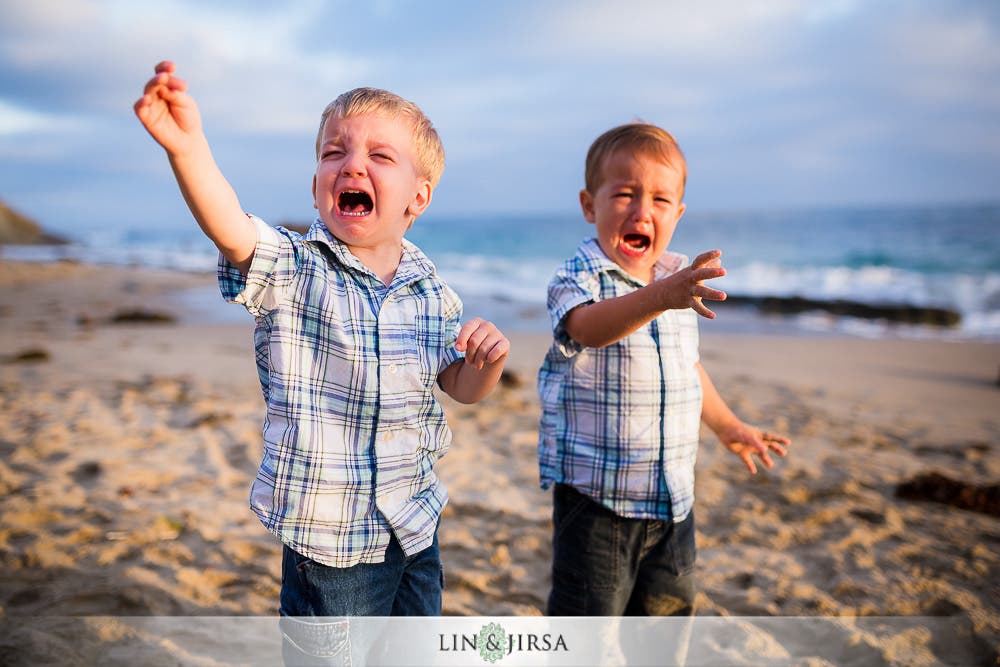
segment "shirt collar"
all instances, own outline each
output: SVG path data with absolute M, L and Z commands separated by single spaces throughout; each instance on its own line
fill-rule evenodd
M 599 272 L 615 272 L 628 281 L 641 286 L 647 284 L 629 274 L 616 263 L 605 255 L 596 238 L 588 238 L 583 241 L 579 248 L 580 254 Z M 664 278 L 675 273 L 688 263 L 688 258 L 683 254 L 666 251 L 659 258 L 654 266 L 654 279 Z
M 319 244 L 329 249 L 336 260 L 343 266 L 379 280 L 377 276 L 355 256 L 349 250 L 345 244 L 331 233 L 321 219 L 317 217 L 304 236 L 303 241 Z M 404 238 L 402 242 L 402 256 L 394 278 L 390 287 L 400 286 L 436 274 L 436 268 L 429 258 L 413 243 Z

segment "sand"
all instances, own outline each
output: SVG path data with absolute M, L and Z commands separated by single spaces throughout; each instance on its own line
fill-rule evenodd
M 79 265 L 1 262 L 0 281 L 0 610 L 10 632 L 0 632 L 1 663 L 107 661 L 120 636 L 106 626 L 75 623 L 70 642 L 11 623 L 15 619 L 91 616 L 273 616 L 277 611 L 280 548 L 247 508 L 248 489 L 259 457 L 262 401 L 253 363 L 250 318 L 219 324 L 185 310 L 176 290 L 213 286 L 213 276 Z M 745 337 L 714 335 L 708 325 L 703 328 L 702 361 L 733 409 L 746 420 L 793 437 L 792 454 L 773 469 L 753 477 L 705 431 L 697 471 L 699 614 L 708 617 L 932 617 L 958 620 L 962 629 L 853 634 L 856 664 L 997 664 L 1000 631 L 1000 517 L 936 502 L 905 500 L 895 496 L 896 485 L 930 470 L 979 487 L 1000 483 L 999 344 L 805 337 Z M 513 334 L 509 381 L 477 407 L 443 401 L 455 434 L 451 450 L 437 467 L 452 496 L 439 532 L 446 579 L 444 610 L 446 615 L 540 616 L 549 586 L 550 494 L 538 488 L 536 457 L 538 406 L 533 380 L 548 343 L 545 335 Z M 750 633 L 740 655 L 785 656 L 775 633 Z M 198 662 L 193 657 L 162 648 L 175 663 Z M 139 321 L 115 323 L 114 316 L 137 312 Z M 145 322 L 153 314 L 168 314 L 167 321 Z

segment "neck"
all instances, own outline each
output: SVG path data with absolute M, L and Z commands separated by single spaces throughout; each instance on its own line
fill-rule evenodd
M 348 246 L 349 251 L 364 265 L 368 268 L 387 286 L 391 284 L 400 263 L 402 254 L 402 245 L 400 244 L 392 248 L 368 248 Z

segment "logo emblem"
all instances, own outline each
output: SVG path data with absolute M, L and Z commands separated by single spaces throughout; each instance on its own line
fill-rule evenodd
M 477 644 L 480 656 L 483 660 L 491 663 L 495 663 L 504 657 L 509 647 L 508 644 L 508 638 L 504 629 L 498 623 L 489 623 L 481 628 L 478 638 Z

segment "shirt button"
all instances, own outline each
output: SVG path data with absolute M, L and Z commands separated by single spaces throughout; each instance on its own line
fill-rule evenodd
M 396 364 L 393 364 L 389 366 L 389 371 L 392 375 L 397 373 L 397 368 L 398 368 Z

